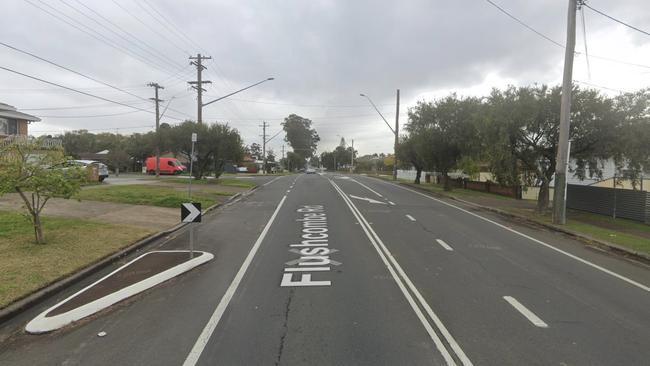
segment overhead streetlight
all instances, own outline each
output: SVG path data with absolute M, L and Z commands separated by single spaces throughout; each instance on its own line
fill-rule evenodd
M 394 143 L 394 153 L 393 180 L 397 180 L 397 150 L 399 135 L 399 93 L 399 89 L 397 89 L 397 96 L 395 124 L 395 128 L 393 129 L 376 106 L 369 96 L 363 93 L 360 93 L 360 96 L 366 98 L 377 112 L 389 128 L 393 133 L 395 138 Z
M 274 80 L 274 77 L 270 77 L 268 78 L 260 81 L 256 83 L 236 91 L 223 96 L 208 102 L 202 104 L 201 106 L 204 107 L 210 104 L 226 98 L 233 95 L 263 83 L 269 81 Z

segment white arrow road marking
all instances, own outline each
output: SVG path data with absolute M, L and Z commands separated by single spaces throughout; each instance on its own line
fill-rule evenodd
M 189 211 L 189 213 L 183 220 L 183 222 L 193 222 L 201 213 L 201 211 L 196 208 L 192 203 L 185 203 L 181 204 Z
M 449 251 L 453 251 L 453 248 L 447 244 L 447 243 L 440 239 L 436 239 L 437 242 L 445 249 Z
M 350 195 L 350 197 L 355 199 L 368 201 L 370 203 L 382 204 L 384 205 L 387 203 L 379 201 L 365 197 L 359 197 L 354 195 Z
M 518 311 L 523 315 L 534 325 L 538 327 L 544 328 L 548 328 L 547 324 L 528 309 L 514 298 L 510 296 L 503 296 L 503 299 L 507 301 L 510 304 Z

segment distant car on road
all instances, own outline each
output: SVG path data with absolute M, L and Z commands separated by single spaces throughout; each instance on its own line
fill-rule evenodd
M 308 174 L 315 174 L 316 172 L 316 170 L 312 168 L 309 168 L 305 170 L 305 173 Z
M 167 175 L 175 175 L 183 173 L 187 168 L 178 160 L 174 158 L 167 158 L 161 157 L 160 159 L 159 168 L 160 174 Z M 156 166 L 156 157 L 149 157 L 146 161 L 146 170 L 148 174 L 155 174 Z

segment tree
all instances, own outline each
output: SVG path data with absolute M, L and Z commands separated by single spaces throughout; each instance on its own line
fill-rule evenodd
M 305 160 L 313 156 L 320 138 L 315 129 L 312 128 L 312 121 L 297 115 L 292 114 L 286 117 L 282 125 L 286 134 L 285 141 L 288 142 L 296 154 L 300 155 L 303 160 Z
M 256 143 L 252 143 L 249 148 L 249 152 L 251 156 L 253 156 L 257 159 L 261 159 L 263 158 L 262 149 L 261 145 Z
M 422 135 L 414 134 L 410 136 L 402 136 L 398 145 L 397 154 L 399 161 L 404 162 L 408 162 L 412 167 L 416 169 L 416 176 L 414 180 L 414 184 L 420 184 L 421 174 L 424 167 L 424 162 L 418 151 L 422 149 L 421 143 Z
M 475 153 L 477 136 L 477 119 L 481 113 L 481 104 L 478 98 L 468 98 L 460 99 L 453 94 L 434 102 L 419 102 L 414 108 L 409 111 L 409 122 L 405 128 L 410 134 L 419 135 L 421 143 L 415 144 L 418 148 L 417 153 L 421 158 L 425 168 L 439 172 L 443 176 L 445 190 L 451 190 L 448 173 L 457 168 L 459 163 L 464 156 L 471 156 Z
M 627 93 L 616 97 L 614 101 L 614 112 L 618 123 L 615 134 L 614 145 L 612 150 L 618 173 L 622 178 L 631 180 L 634 190 L 643 178 L 643 172 L 650 172 L 650 137 L 650 89 L 644 89 L 634 93 Z
M 86 130 L 77 130 L 75 131 L 67 132 L 60 137 L 62 141 L 65 152 L 69 155 L 77 159 L 79 158 L 81 153 L 94 152 L 95 147 L 96 137 L 94 134 L 90 133 Z
M 241 160 L 244 150 L 239 132 L 227 125 L 216 123 L 211 124 L 205 123 L 200 124 L 192 121 L 186 121 L 170 128 L 167 134 L 167 138 L 169 142 L 171 151 L 176 155 L 182 156 L 189 161 L 192 159 L 191 154 L 192 149 L 191 134 L 197 132 L 198 138 L 195 148 L 195 160 L 193 166 L 193 175 L 197 180 L 212 172 L 218 177 L 223 171 L 224 164 L 228 161 L 237 161 Z
M 286 157 L 287 169 L 290 171 L 295 171 L 299 169 L 301 169 L 305 166 L 306 162 L 305 158 L 301 156 L 301 155 L 294 152 L 289 151 L 288 153 L 287 151 L 287 159 Z
M 510 87 L 504 91 L 494 90 L 488 100 L 489 106 L 489 118 L 484 127 L 487 131 L 484 135 L 491 147 L 487 156 L 497 179 L 502 183 L 519 184 L 520 180 L 534 180 L 534 184 L 540 187 L 537 208 L 538 212 L 544 212 L 548 209 L 550 184 L 555 173 L 561 91 L 560 86 L 552 88 L 543 85 L 530 87 Z M 576 175 L 584 178 L 587 170 L 591 176 L 600 174 L 598 162 L 610 155 L 614 130 L 611 109 L 611 102 L 593 90 L 582 90 L 575 86 L 572 93 L 570 139 L 572 140 L 571 155 L 577 162 Z
M 73 166 L 63 169 L 62 165 L 68 160 L 64 154 L 62 148 L 46 148 L 42 138 L 23 142 L 15 142 L 0 148 L 0 195 L 12 192 L 17 192 L 23 200 L 24 206 L 28 212 L 28 216 L 34 228 L 35 238 L 38 244 L 45 244 L 41 217 L 41 213 L 48 200 L 56 196 L 68 199 L 75 193 L 79 191 L 81 182 L 85 179 L 86 172 L 82 169 Z

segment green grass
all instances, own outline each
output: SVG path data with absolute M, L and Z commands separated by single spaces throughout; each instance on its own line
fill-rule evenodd
M 217 185 L 234 187 L 247 188 L 253 188 L 258 185 L 255 182 L 238 179 L 221 178 L 217 179 L 208 179 L 192 180 L 192 184 L 209 185 Z M 166 183 L 184 184 L 188 184 L 188 179 L 180 178 L 168 178 L 160 181 Z
M 170 187 L 154 185 L 126 185 L 122 186 L 106 186 L 83 190 L 73 197 L 84 200 L 123 203 L 130 204 L 158 206 L 163 207 L 178 208 L 182 202 L 188 202 L 188 195 L 186 191 L 180 191 Z M 198 192 L 193 192 L 192 201 L 199 202 L 206 208 L 217 202 L 217 196 L 231 196 L 233 193 L 221 192 Z
M 145 229 L 121 225 L 116 225 L 93 222 L 84 220 L 43 217 L 44 233 L 47 244 L 40 245 L 34 243 L 34 234 L 32 225 L 23 215 L 13 212 L 0 211 L 0 308 L 37 290 L 60 278 L 67 276 L 83 268 L 152 233 Z

